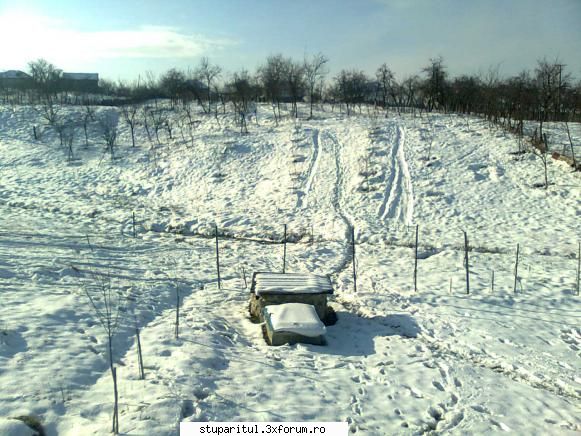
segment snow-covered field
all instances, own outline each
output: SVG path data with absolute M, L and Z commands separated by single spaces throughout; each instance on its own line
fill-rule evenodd
M 119 381 L 120 430 L 124 435 L 176 434 L 179 421 L 349 421 L 351 432 L 366 435 L 444 433 L 574 434 L 581 431 L 581 311 L 576 290 L 578 242 L 581 238 L 581 176 L 559 161 L 549 161 L 549 190 L 533 186 L 543 182 L 543 164 L 531 154 L 515 155 L 515 139 L 479 120 L 448 115 L 371 117 L 365 114 L 348 117 L 326 108 L 310 120 L 285 119 L 276 127 L 268 107 L 261 106 L 246 135 L 240 135 L 230 116 L 217 120 L 200 114 L 193 142 L 177 125 L 178 112 L 170 114 L 174 122 L 173 140 L 161 131 L 161 144 L 151 143 L 141 125 L 137 129 L 137 147 L 132 149 L 129 130 L 120 118 L 117 157 L 113 163 L 105 152 L 96 121 L 90 124 L 88 148 L 81 127 L 76 128 L 72 163 L 51 128 L 36 142 L 31 129 L 42 121 L 31 107 L 0 107 L 0 417 L 38 416 L 49 435 L 105 434 L 110 430 L 113 394 L 105 334 L 83 290 L 97 274 L 107 275 L 122 298 L 121 322 L 113 343 Z M 266 346 L 259 326 L 250 322 L 242 271 L 281 271 L 283 224 L 288 224 L 287 270 L 331 275 L 336 288 L 333 304 L 340 320 L 327 329 L 328 346 Z M 215 223 L 220 231 L 221 290 L 217 284 L 213 235 Z M 146 380 L 139 380 L 135 326 L 140 328 Z M 351 225 L 355 227 L 358 282 L 354 292 L 350 236 Z M 466 294 L 463 230 L 469 238 L 470 294 Z M 415 225 L 419 226 L 418 291 L 413 286 Z M 176 287 L 180 294 L 180 339 L 174 339 Z M 514 272 L 517 243 L 520 249 L 516 294 Z M 67 107 L 62 110 L 70 118 L 83 108 Z M 581 126 L 573 125 L 572 136 L 580 141 Z M 132 213 L 135 212 L 137 237 L 133 237 Z

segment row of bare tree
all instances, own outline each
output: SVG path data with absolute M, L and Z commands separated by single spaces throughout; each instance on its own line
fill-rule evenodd
M 245 117 L 257 101 L 270 102 L 276 121 L 281 117 L 281 103 L 290 103 L 290 113 L 295 117 L 299 116 L 297 102 L 310 101 L 309 117 L 313 117 L 313 106 L 321 101 L 344 107 L 348 113 L 364 104 L 372 104 L 388 111 L 406 109 L 424 111 L 434 110 L 483 115 L 492 122 L 508 124 L 511 128 L 522 124 L 523 120 L 535 120 L 539 122 L 538 136 L 542 138 L 543 123 L 550 121 L 581 121 L 581 81 L 575 82 L 560 61 L 539 60 L 533 71 L 524 71 L 514 77 L 502 78 L 497 69 L 490 69 L 486 74 L 466 75 L 450 78 L 444 60 L 440 57 L 431 59 L 418 75 L 409 76 L 399 80 L 387 64 L 380 65 L 373 77 L 360 70 L 342 70 L 330 81 L 326 81 L 328 59 L 322 52 L 299 61 L 279 54 L 269 56 L 253 75 L 245 69 L 225 76 L 221 67 L 203 57 L 197 68 L 184 72 L 173 68 L 157 78 L 150 72 L 132 83 L 100 80 L 101 103 L 120 105 L 164 97 L 170 99 L 172 106 L 196 101 L 207 114 L 225 112 L 227 103 L 232 104 L 235 112 Z M 23 101 L 21 93 L 28 92 L 38 103 L 71 102 L 86 104 L 87 100 L 96 99 L 94 95 L 74 96 L 74 102 L 69 92 L 59 92 L 58 81 L 60 69 L 41 59 L 28 64 L 35 87 L 28 90 L 0 89 L 6 103 L 8 96 L 16 92 L 20 97 L 17 102 Z

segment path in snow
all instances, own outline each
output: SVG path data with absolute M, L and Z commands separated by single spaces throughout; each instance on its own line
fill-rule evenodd
M 411 179 L 408 165 L 405 156 L 404 146 L 405 140 L 405 132 L 402 127 L 392 125 L 390 128 L 390 140 L 392 137 L 392 144 L 390 160 L 390 174 L 387 183 L 386 191 L 383 202 L 379 209 L 379 215 L 382 220 L 390 219 L 399 221 L 404 224 L 411 225 L 413 218 L 413 207 L 414 203 Z
M 349 218 L 341 205 L 341 201 L 345 183 L 345 172 L 341 162 L 341 145 L 334 134 L 330 133 L 329 131 L 325 131 L 321 137 L 327 145 L 327 151 L 334 156 L 334 162 L 336 179 L 334 184 L 331 202 L 336 213 L 345 225 L 345 233 L 343 238 L 346 242 L 351 240 L 351 230 L 353 226 L 352 219 Z M 333 269 L 331 274 L 338 276 L 349 266 L 352 260 L 351 248 L 349 244 L 345 244 L 344 254 L 339 264 Z
M 304 209 L 308 207 L 308 203 L 307 199 L 311 190 L 313 183 L 315 175 L 316 175 L 319 162 L 320 149 L 319 144 L 319 129 L 312 128 L 312 135 L 313 147 L 312 158 L 311 156 L 309 167 L 306 174 L 306 181 L 304 191 L 300 190 L 297 193 L 297 209 Z

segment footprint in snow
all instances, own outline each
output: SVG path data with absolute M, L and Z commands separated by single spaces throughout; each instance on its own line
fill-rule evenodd
M 455 406 L 457 405 L 459 400 L 457 396 L 453 393 L 451 393 L 450 396 L 450 398 L 447 404 L 450 408 Z
M 485 414 L 490 414 L 490 410 L 486 407 L 484 405 L 478 404 L 474 404 L 476 405 L 471 405 L 470 407 L 477 412 Z
M 419 399 L 419 398 L 423 398 L 423 395 L 421 391 L 414 388 L 410 388 L 410 392 L 412 396 Z
M 506 432 L 510 432 L 511 430 L 511 428 L 507 425 L 501 422 L 491 419 L 491 423 L 498 427 L 502 430 Z
M 432 385 L 442 392 L 446 390 L 445 389 L 444 387 L 440 382 L 436 381 L 432 381 Z
M 430 406 L 427 411 L 428 415 L 432 417 L 436 422 L 438 422 L 444 419 L 444 410 L 443 410 L 439 407 Z

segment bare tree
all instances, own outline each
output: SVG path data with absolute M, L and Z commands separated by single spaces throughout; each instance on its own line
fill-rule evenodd
M 85 147 L 89 147 L 88 134 L 88 127 L 89 121 L 95 121 L 95 108 L 89 104 L 88 100 L 85 104 L 85 110 L 83 114 L 83 127 L 85 139 Z
M 192 148 L 194 145 L 194 138 L 195 140 L 194 134 L 195 130 L 201 121 L 193 119 L 194 110 L 191 104 L 187 103 L 183 107 L 185 115 L 185 119 L 184 122 L 187 126 L 190 140 Z
M 110 154 L 112 160 L 114 160 L 114 148 L 116 141 L 117 137 L 118 123 L 118 113 L 115 111 L 109 111 L 104 113 L 103 113 L 99 120 L 99 124 L 101 128 L 101 137 L 105 140 L 107 148 Z
M 122 106 L 121 110 L 123 118 L 126 123 L 130 127 L 132 143 L 132 147 L 135 147 L 135 128 L 137 123 L 137 119 L 136 119 L 138 111 L 138 106 L 135 104 L 130 104 Z
M 573 167 L 576 171 L 577 169 L 577 165 L 572 138 L 571 138 L 569 126 L 567 121 L 564 122 L 569 141 L 572 158 L 572 161 Z
M 62 140 L 67 149 L 67 160 L 71 163 L 74 159 L 73 147 L 74 133 L 75 129 L 74 128 L 74 124 L 72 121 L 68 121 L 64 124 L 61 136 Z
M 45 119 L 49 125 L 53 126 L 57 125 L 60 118 L 60 107 L 56 105 L 52 98 L 48 98 L 44 100 L 42 105 L 36 111 L 40 113 L 41 117 Z
M 159 85 L 161 89 L 169 99 L 173 108 L 180 100 L 184 101 L 186 90 L 186 79 L 184 73 L 175 69 L 169 69 L 160 79 L 160 83 Z
M 151 110 L 149 113 L 154 131 L 156 138 L 158 144 L 161 144 L 159 136 L 159 132 L 163 127 L 167 128 L 168 122 L 168 116 L 163 109 L 158 109 L 154 110 Z
M 305 87 L 304 65 L 289 58 L 285 62 L 285 78 L 289 95 L 292 105 L 292 113 L 295 118 L 298 118 L 298 101 L 303 95 Z
M 155 75 L 152 71 L 146 71 L 145 76 L 143 89 L 148 97 L 153 98 L 155 107 L 157 107 L 158 103 L 159 94 L 158 89 L 158 82 Z
M 540 159 L 543 165 L 544 173 L 544 188 L 548 189 L 549 184 L 548 179 L 548 170 L 549 150 L 547 138 L 546 134 L 543 134 L 543 137 L 540 142 L 536 143 L 533 142 L 532 146 L 532 150 L 535 155 Z
M 114 364 L 115 359 L 114 354 L 114 338 L 120 326 L 121 315 L 125 312 L 126 299 L 118 289 L 117 291 L 113 285 L 110 273 L 98 273 L 92 270 L 85 274 L 79 269 L 73 266 L 73 268 L 82 279 L 83 289 L 84 293 L 88 300 L 95 316 L 98 322 L 104 330 L 107 337 L 108 362 L 112 377 L 114 394 L 114 406 L 112 424 L 112 433 L 119 434 L 119 410 L 117 376 Z
M 280 118 L 280 104 L 285 85 L 285 60 L 281 54 L 269 56 L 267 59 L 265 65 L 261 66 L 258 71 L 258 76 L 264 90 L 267 98 L 271 101 L 275 122 L 277 125 Z
M 491 66 L 485 73 L 481 75 L 480 81 L 482 85 L 483 109 L 482 111 L 489 122 L 491 126 L 499 121 L 500 117 L 500 113 L 499 109 L 501 101 L 500 97 L 499 88 L 501 83 L 499 70 L 501 65 L 497 65 L 495 66 Z
M 563 94 L 570 84 L 570 74 L 564 74 L 563 68 L 566 66 L 557 59 L 551 63 L 544 58 L 537 62 L 537 66 L 535 70 L 538 94 L 538 111 L 539 133 L 539 138 L 543 139 L 543 123 L 551 119 L 556 121 L 562 118 L 563 106 L 562 108 L 563 98 Z
M 404 106 L 408 108 L 412 108 L 415 117 L 416 109 L 419 105 L 420 111 L 420 117 L 422 107 L 418 101 L 418 96 L 420 85 L 420 80 L 417 75 L 413 75 L 405 78 L 402 83 L 401 93 Z
M 63 72 L 55 66 L 44 59 L 39 59 L 29 63 L 28 66 L 36 89 L 40 92 L 43 99 L 52 100 L 53 95 L 58 91 L 59 82 Z
M 234 73 L 232 81 L 225 86 L 231 96 L 231 100 L 234 106 L 236 116 L 237 124 L 239 124 L 241 133 L 248 133 L 247 124 L 247 118 L 249 114 L 250 104 L 256 92 L 256 88 L 250 75 L 245 69 L 240 72 Z
M 196 71 L 196 76 L 203 82 L 206 87 L 207 91 L 207 97 L 208 105 L 207 109 L 203 108 L 205 113 L 211 113 L 212 109 L 211 105 L 212 103 L 212 87 L 215 81 L 220 75 L 222 71 L 220 66 L 211 64 L 207 57 L 203 57 Z
M 350 115 L 351 109 L 354 105 L 358 105 L 361 113 L 361 106 L 366 100 L 369 89 L 369 79 L 363 71 L 353 70 L 342 70 L 335 78 L 335 93 L 342 102 L 346 104 L 347 115 Z
M 554 65 L 545 59 L 539 60 L 536 70 L 536 76 L 538 92 L 538 109 L 539 137 L 541 141 L 543 137 L 543 124 L 548 118 L 555 95 L 555 91 L 556 73 Z
M 151 132 L 149 128 L 149 115 L 150 109 L 149 107 L 144 105 L 142 108 L 142 115 L 143 125 L 145 129 L 150 143 L 152 142 Z
M 440 55 L 439 57 L 430 59 L 430 64 L 421 70 L 426 74 L 427 78 L 425 84 L 425 91 L 427 99 L 428 110 L 432 111 L 435 107 L 446 108 L 446 80 L 447 76 L 446 69 L 443 63 L 443 59 Z
M 390 95 L 394 95 L 394 75 L 390 68 L 385 63 L 380 66 L 376 72 L 376 79 L 377 79 L 382 100 L 382 104 L 385 111 L 385 117 L 389 116 L 388 115 L 388 102 Z
M 310 107 L 310 118 L 313 118 L 313 107 L 317 94 L 317 89 L 323 81 L 325 76 L 329 71 L 324 67 L 328 62 L 328 58 L 321 53 L 319 53 L 314 55 L 309 59 L 305 57 L 304 64 L 304 73 L 309 93 Z

